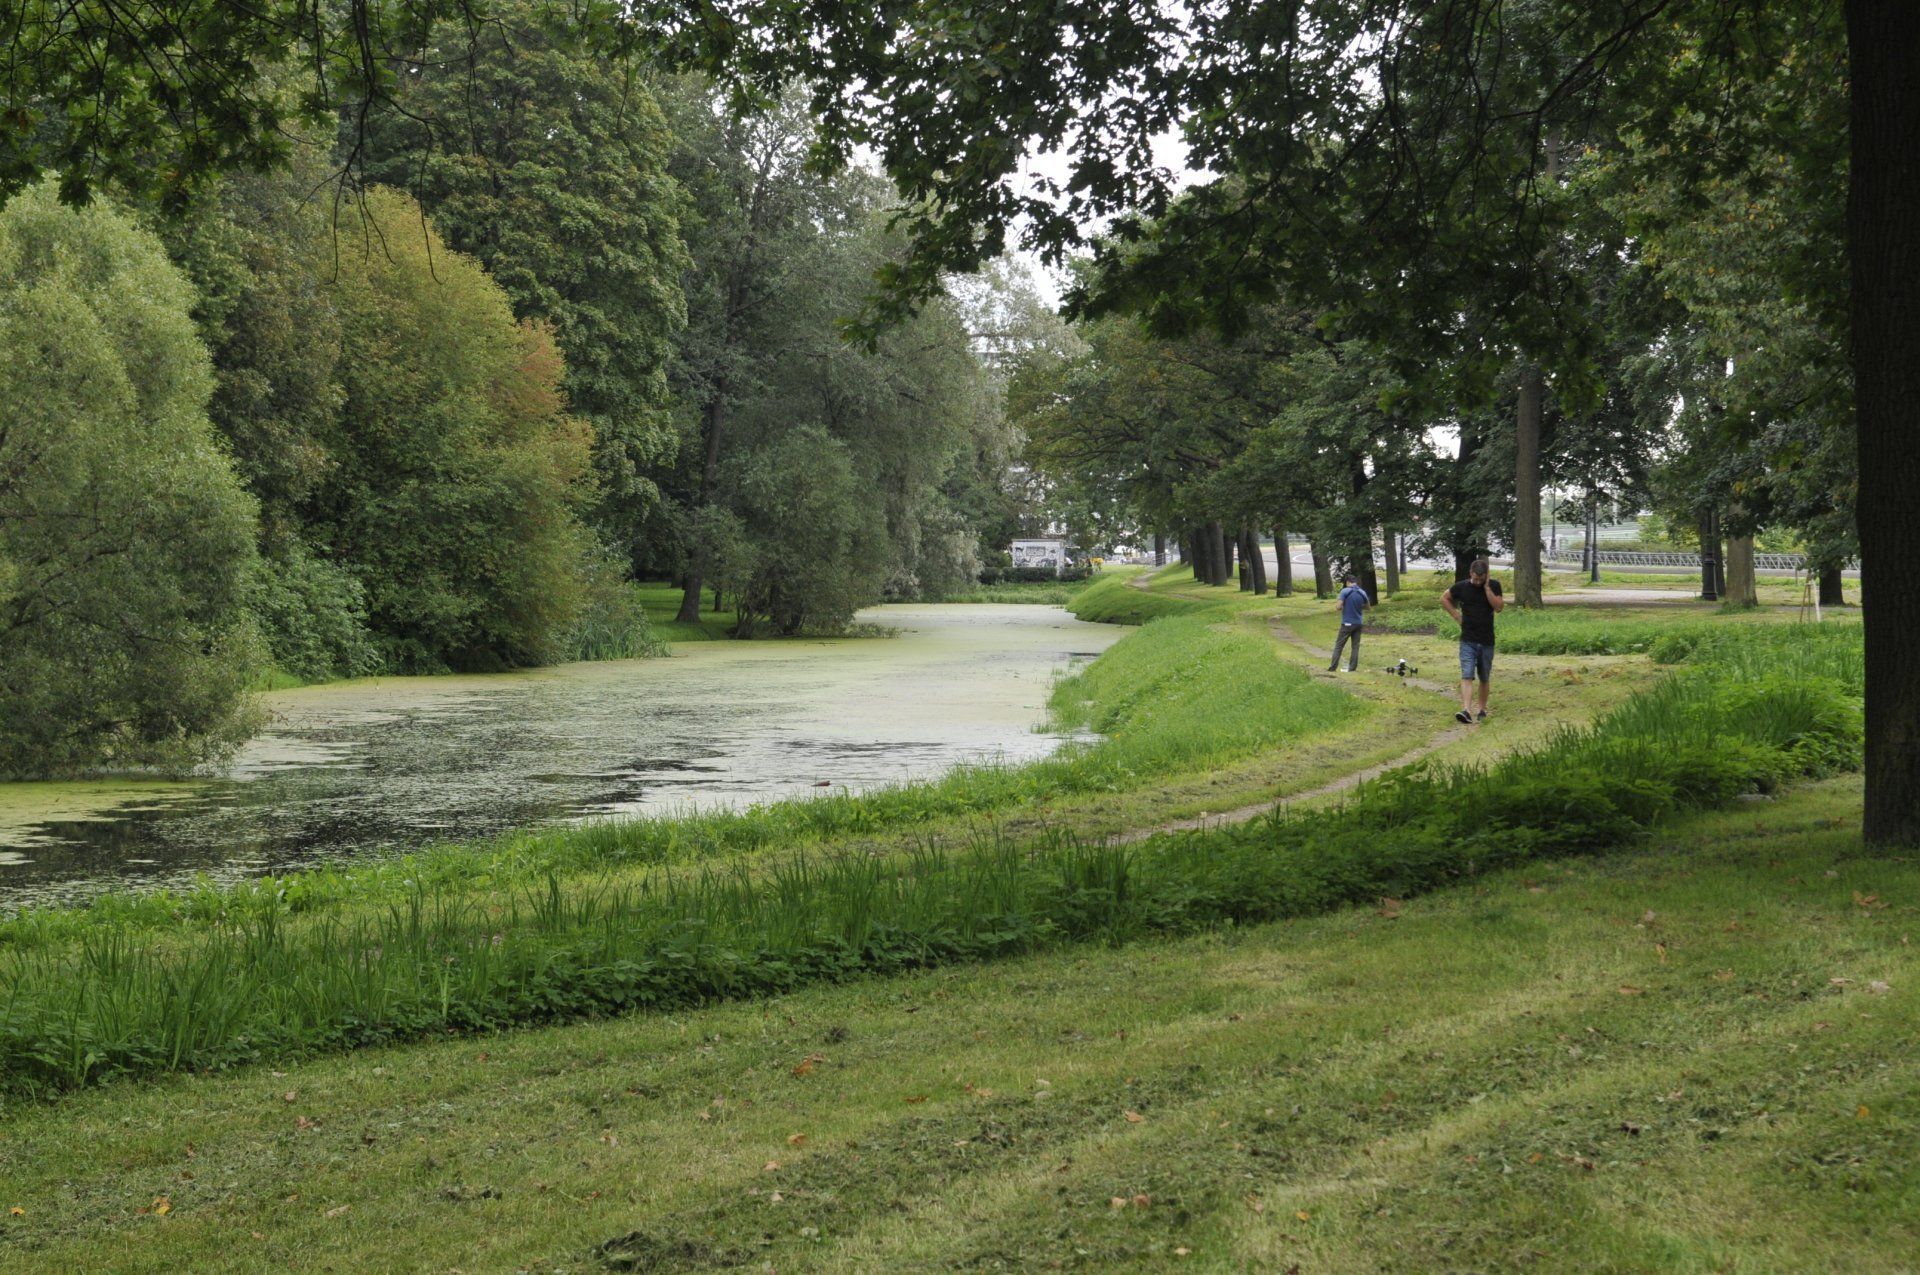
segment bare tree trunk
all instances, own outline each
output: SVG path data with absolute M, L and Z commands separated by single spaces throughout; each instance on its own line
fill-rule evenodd
M 1252 592 L 1253 584 L 1251 567 L 1248 561 L 1249 555 L 1247 551 L 1248 534 L 1243 527 L 1233 537 L 1238 560 L 1237 575 L 1238 589 L 1243 592 Z
M 1386 588 L 1388 595 L 1397 594 L 1400 590 L 1400 558 L 1397 545 L 1398 533 L 1383 530 Z
M 1701 599 L 1705 601 L 1717 601 L 1720 596 L 1720 571 L 1717 563 L 1718 549 L 1718 534 L 1717 517 L 1710 511 L 1700 515 L 1699 530 L 1702 584 Z
M 1920 293 L 1920 171 L 1914 140 L 1920 136 L 1920 10 L 1908 0 L 1846 0 L 1850 70 L 1850 186 L 1846 220 L 1851 259 L 1851 320 L 1859 478 L 1856 514 L 1864 573 L 1871 573 L 1871 598 L 1863 598 L 1865 638 L 1865 838 L 1872 843 L 1920 844 L 1920 664 L 1908 649 L 1920 627 L 1920 521 L 1912 517 L 1911 502 L 1920 480 L 1920 313 L 1913 301 Z
M 1227 534 L 1223 524 L 1216 521 L 1210 525 L 1219 547 L 1219 575 L 1214 583 L 1223 585 L 1229 582 L 1233 576 L 1235 564 L 1235 546 L 1233 538 Z
M 1755 546 L 1753 536 L 1734 536 L 1728 540 L 1726 600 L 1740 606 L 1757 606 L 1757 587 L 1755 567 Z
M 1261 551 L 1257 533 L 1249 528 L 1242 532 L 1243 556 L 1249 567 L 1252 580 L 1252 590 L 1256 596 L 1265 596 L 1268 591 L 1268 579 L 1265 566 L 1264 555 Z
M 707 408 L 706 447 L 698 505 L 703 508 L 712 500 L 726 419 L 726 392 L 723 386 L 717 386 Z M 692 547 L 689 568 L 675 622 L 695 624 L 699 623 L 704 555 L 703 547 L 697 544 Z
M 1843 570 L 1839 567 L 1829 567 L 1821 570 L 1818 575 L 1818 601 L 1822 607 L 1841 606 L 1845 604 Z
M 1291 556 L 1289 543 L 1283 526 L 1276 524 L 1273 529 L 1276 555 L 1276 566 L 1273 584 L 1276 596 L 1291 596 L 1294 590 Z
M 1190 565 L 1194 579 L 1203 584 L 1209 581 L 1211 569 L 1208 563 L 1206 536 L 1201 528 L 1193 527 L 1188 529 L 1186 541 L 1183 546 L 1183 553 Z
M 1315 579 L 1316 597 L 1323 599 L 1330 597 L 1334 593 L 1330 564 L 1328 559 L 1318 541 L 1310 540 L 1309 545 Z
M 1519 606 L 1532 607 L 1542 605 L 1542 567 L 1540 534 L 1541 470 L 1540 453 L 1545 383 L 1540 367 L 1530 363 L 1522 368 L 1516 415 L 1515 482 L 1515 529 L 1513 549 L 1513 573 L 1515 600 Z
M 1154 533 L 1154 566 L 1163 568 L 1167 563 L 1167 538 L 1164 533 Z

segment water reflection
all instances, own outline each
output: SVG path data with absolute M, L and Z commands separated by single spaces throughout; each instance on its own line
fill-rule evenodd
M 268 697 L 275 719 L 220 775 L 188 783 L 0 784 L 0 906 L 86 896 L 114 886 L 174 883 L 205 871 L 221 879 L 581 817 L 736 805 L 832 790 L 858 790 L 937 773 L 961 761 L 1040 757 L 1060 741 L 1037 732 L 1055 675 L 1118 639 L 1119 629 L 1081 623 L 1055 607 L 963 606 L 881 607 L 863 617 L 900 629 L 898 638 L 847 642 L 690 644 L 669 660 L 609 662 L 498 676 L 375 680 L 281 692 Z

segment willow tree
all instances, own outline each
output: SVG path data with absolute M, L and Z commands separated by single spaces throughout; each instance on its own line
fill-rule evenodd
M 245 733 L 244 691 L 259 664 L 244 598 L 254 559 L 254 504 L 242 489 L 205 413 L 214 380 L 190 311 L 193 292 L 155 238 L 106 205 L 77 211 L 61 206 L 48 186 L 17 195 L 0 214 L 0 775 L 46 774 L 101 764 L 189 763 L 237 742 Z

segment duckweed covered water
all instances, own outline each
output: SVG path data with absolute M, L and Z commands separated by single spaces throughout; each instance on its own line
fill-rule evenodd
M 860 617 L 900 631 L 882 639 L 686 644 L 671 659 L 580 664 L 506 675 L 372 679 L 268 694 L 273 723 L 217 775 L 186 782 L 134 781 L 0 785 L 0 911 L 33 901 L 82 898 L 116 886 L 176 883 L 201 871 L 222 879 L 592 816 L 753 803 L 930 777 L 964 761 L 1029 761 L 1057 748 L 1061 737 L 1040 733 L 1053 679 L 1122 636 L 1114 626 L 1083 623 L 1052 606 L 911 605 L 877 608 Z

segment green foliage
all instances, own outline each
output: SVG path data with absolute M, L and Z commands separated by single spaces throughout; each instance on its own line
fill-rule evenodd
M 748 461 L 739 480 L 744 527 L 754 546 L 751 572 L 736 601 L 742 635 L 749 635 L 763 618 L 780 634 L 843 632 L 858 609 L 880 600 L 873 564 L 885 554 L 882 525 L 857 475 L 850 448 L 821 429 L 807 427 L 784 433 Z
M 244 737 L 243 693 L 259 669 L 259 651 L 243 604 L 253 564 L 254 505 L 240 487 L 205 417 L 211 382 L 206 354 L 190 317 L 191 289 L 152 237 L 104 203 L 77 212 L 60 206 L 51 187 L 41 186 L 13 198 L 0 213 L 0 775 L 46 774 L 104 764 L 189 764 Z
M 564 412 L 561 359 L 546 328 L 515 321 L 506 297 L 473 260 L 445 248 L 410 198 L 376 189 L 363 200 L 363 230 L 342 247 L 334 297 L 341 331 L 340 412 L 325 445 L 332 464 L 312 501 L 311 534 L 355 574 L 366 590 L 368 617 L 389 666 L 401 670 L 484 669 L 546 662 L 556 658 L 582 604 L 581 567 L 588 539 L 575 514 L 588 494 L 588 430 Z
M 413 193 L 449 245 L 475 259 L 510 299 L 516 317 L 548 323 L 567 363 L 563 386 L 571 410 L 593 425 L 598 524 L 628 554 L 659 494 L 650 475 L 671 458 L 675 442 L 668 409 L 667 368 L 675 335 L 686 321 L 680 279 L 689 262 L 678 225 L 684 196 L 667 170 L 673 139 L 647 85 L 589 49 L 579 29 L 541 0 L 509 0 L 491 5 L 483 24 L 449 12 L 397 79 L 391 108 L 376 113 L 366 144 L 365 177 Z
M 364 591 L 354 577 L 337 564 L 313 555 L 299 539 L 292 539 L 279 557 L 261 557 L 249 598 L 275 667 L 305 682 L 316 682 L 367 675 L 380 670 L 380 655 L 368 628 Z
M 625 563 L 606 551 L 591 551 L 583 569 L 584 601 L 561 646 L 563 657 L 570 660 L 628 659 L 668 655 L 668 644 L 654 632 L 640 587 L 625 578 Z

